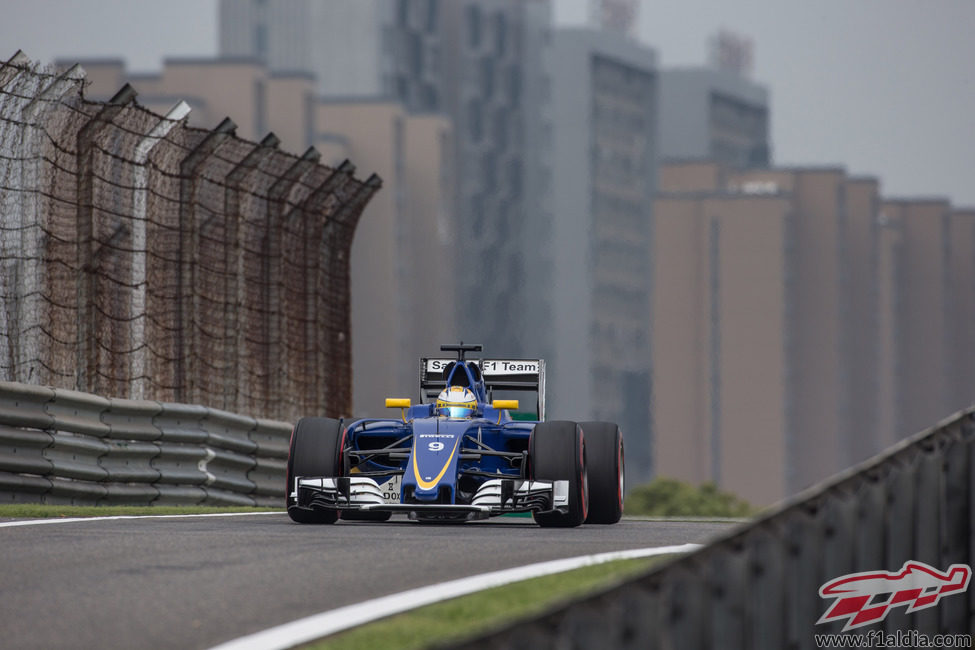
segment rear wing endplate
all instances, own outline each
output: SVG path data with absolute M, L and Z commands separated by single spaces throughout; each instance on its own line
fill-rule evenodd
M 545 396 L 545 361 L 541 359 L 467 359 L 466 363 L 476 365 L 480 370 L 489 393 L 494 390 L 505 391 L 520 391 L 535 392 L 537 396 L 537 411 L 539 420 L 544 420 Z M 444 376 L 445 367 L 457 360 L 446 358 L 421 358 L 419 372 L 420 399 L 423 404 L 434 398 L 447 386 Z

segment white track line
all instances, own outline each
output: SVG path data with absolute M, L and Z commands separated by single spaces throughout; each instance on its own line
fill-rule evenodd
M 277 514 L 281 516 L 282 512 L 267 511 L 269 512 L 214 513 L 190 514 L 150 515 L 123 515 L 95 517 L 55 518 L 31 520 L 22 520 L 6 522 L 0 522 L 0 528 L 7 527 L 29 526 L 66 523 L 118 520 L 135 519 L 189 518 L 194 517 L 220 517 L 247 516 Z
M 700 544 L 682 544 L 684 545 L 618 551 L 545 562 L 478 575 L 406 591 L 317 614 L 214 646 L 211 650 L 283 650 L 324 637 L 349 628 L 416 608 L 510 583 L 610 561 L 676 553 L 686 553 L 700 548 Z

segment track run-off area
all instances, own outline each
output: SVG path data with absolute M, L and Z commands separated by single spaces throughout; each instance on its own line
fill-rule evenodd
M 623 551 L 701 543 L 728 529 L 729 523 L 625 520 L 616 525 L 542 530 L 526 518 L 505 518 L 455 525 L 423 525 L 397 518 L 385 523 L 343 522 L 330 526 L 297 525 L 285 513 L 0 521 L 0 577 L 2 646 L 12 648 L 208 648 L 323 613 L 411 590 L 550 561 Z

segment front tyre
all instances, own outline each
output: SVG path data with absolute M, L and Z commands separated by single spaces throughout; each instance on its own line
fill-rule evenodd
M 585 422 L 579 424 L 585 436 L 590 495 L 589 496 L 589 510 L 585 524 L 615 524 L 621 519 L 624 506 L 624 465 L 623 436 L 617 424 L 609 422 Z
M 304 524 L 332 524 L 338 519 L 339 513 L 335 510 L 312 510 L 298 507 L 292 494 L 295 476 L 335 477 L 340 476 L 342 468 L 341 455 L 343 440 L 342 422 L 338 420 L 318 417 L 307 417 L 299 420 L 292 433 L 287 466 L 286 503 L 287 512 L 293 521 Z
M 532 480 L 569 480 L 568 512 L 564 513 L 558 511 L 533 513 L 534 522 L 543 527 L 575 527 L 586 521 L 589 499 L 586 459 L 586 446 L 582 429 L 573 421 L 552 421 L 537 424 L 532 432 L 529 443 L 529 458 Z

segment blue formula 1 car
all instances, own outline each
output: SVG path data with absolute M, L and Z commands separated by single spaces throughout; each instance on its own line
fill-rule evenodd
M 302 417 L 293 430 L 287 467 L 286 507 L 291 519 L 298 523 L 331 524 L 339 519 L 383 521 L 398 512 L 420 522 L 457 522 L 528 511 L 540 526 L 571 527 L 584 523 L 609 524 L 618 522 L 623 512 L 624 460 L 622 433 L 616 424 L 605 422 L 544 421 L 545 364 L 543 360 L 465 359 L 467 353 L 481 351 L 481 345 L 441 345 L 441 352 L 456 352 L 456 359 L 420 359 L 420 404 L 413 405 L 410 399 L 386 399 L 386 407 L 400 409 L 400 417 L 349 421 L 315 417 Z M 519 409 L 519 400 L 493 398 L 495 391 L 529 391 L 537 394 L 538 421 L 514 420 L 510 413 Z

